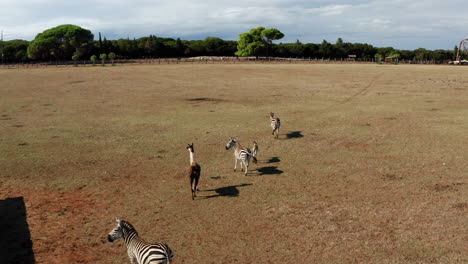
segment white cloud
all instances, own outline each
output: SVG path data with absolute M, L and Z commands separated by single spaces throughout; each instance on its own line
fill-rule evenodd
M 468 2 L 461 0 L 447 0 L 442 2 L 434 0 L 421 1 L 407 0 L 358 0 L 354 1 L 342 0 L 248 0 L 229 1 L 201 0 L 197 1 L 181 0 L 166 1 L 156 0 L 89 0 L 73 1 L 51 0 L 0 0 L 0 30 L 4 30 L 4 39 L 18 38 L 31 40 L 39 33 L 48 28 L 62 24 L 75 24 L 91 30 L 96 35 L 100 32 L 109 38 L 139 37 L 154 34 L 160 36 L 179 37 L 183 39 L 202 38 L 209 36 L 217 36 L 228 39 L 237 39 L 239 34 L 257 26 L 276 27 L 286 35 L 282 42 L 294 41 L 298 38 L 303 42 L 312 42 L 319 43 L 324 39 L 334 42 L 339 36 L 346 41 L 368 43 L 378 46 L 393 46 L 397 48 L 413 49 L 418 47 L 451 49 L 462 38 L 468 34 L 465 21 L 459 10 L 468 10 Z

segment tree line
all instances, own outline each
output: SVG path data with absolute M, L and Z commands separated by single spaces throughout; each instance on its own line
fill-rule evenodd
M 225 40 L 215 37 L 208 37 L 202 40 L 186 40 L 158 37 L 154 35 L 134 39 L 124 38 L 113 40 L 108 40 L 99 33 L 98 39 L 94 41 L 94 35 L 88 30 L 75 25 L 62 25 L 47 30 L 37 35 L 33 41 L 20 40 L 0 41 L 0 50 L 2 63 L 11 63 L 37 61 L 49 61 L 86 60 L 107 57 L 126 59 L 210 56 L 261 56 L 311 58 L 338 59 L 346 58 L 350 55 L 354 55 L 358 59 L 371 60 L 369 59 L 391 57 L 407 60 L 426 60 L 440 62 L 454 60 L 457 52 L 456 47 L 452 50 L 429 50 L 422 48 L 414 50 L 400 50 L 389 47 L 375 47 L 369 44 L 345 42 L 339 37 L 334 44 L 324 40 L 320 43 L 302 43 L 298 40 L 292 43 L 273 43 L 273 40 L 283 39 L 284 34 L 276 29 L 266 29 L 262 27 L 254 28 L 248 32 L 240 34 L 238 41 Z

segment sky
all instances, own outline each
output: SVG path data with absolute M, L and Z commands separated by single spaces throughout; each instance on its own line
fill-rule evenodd
M 96 40 L 99 32 L 108 39 L 137 38 L 152 34 L 161 37 L 181 38 L 186 40 L 203 39 L 208 36 L 237 41 L 240 33 L 246 32 L 255 27 L 277 28 L 286 36 L 275 43 L 284 42 L 321 43 L 324 39 L 334 44 L 339 37 L 346 42 L 371 44 L 376 47 L 393 47 L 399 49 L 452 49 L 462 39 L 468 36 L 468 0 L 462 0 L 319 0 L 165 0 L 78 0 L 0 0 L 0 28 L 3 32 L 4 40 L 20 39 L 33 40 L 36 35 L 47 29 L 64 24 L 74 24 L 92 31 Z

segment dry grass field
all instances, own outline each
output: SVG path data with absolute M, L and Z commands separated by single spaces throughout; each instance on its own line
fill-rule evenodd
M 115 225 L 115 216 L 130 221 L 147 241 L 168 243 L 174 252 L 175 263 L 468 263 L 468 84 L 467 67 L 392 65 L 348 65 L 189 64 L 185 65 L 144 65 L 105 67 L 70 67 L 38 69 L 0 69 L 0 200 L 23 196 L 35 260 L 40 263 L 129 263 L 123 241 L 107 242 L 106 235 Z M 224 148 L 230 136 L 251 147 L 253 139 L 259 143 L 259 164 L 251 164 L 248 176 L 233 171 L 233 152 Z M 202 168 L 199 197 L 192 202 L 188 176 L 189 154 L 185 147 L 190 142 L 195 144 L 196 158 Z M 268 113 L 274 111 L 282 121 L 279 140 L 271 139 Z

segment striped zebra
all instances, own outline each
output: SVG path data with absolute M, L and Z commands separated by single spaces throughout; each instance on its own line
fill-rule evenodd
M 279 136 L 280 123 L 280 119 L 277 117 L 275 117 L 275 115 L 272 111 L 270 114 L 270 125 L 272 129 L 272 134 L 275 139 L 277 139 Z
M 257 159 L 258 149 L 259 151 L 258 143 L 255 141 L 253 141 L 253 145 L 251 153 L 252 153 L 252 159 L 253 163 L 257 164 Z
M 127 252 L 129 257 L 132 264 L 169 264 L 173 257 L 172 251 L 167 244 L 163 243 L 154 244 L 150 244 L 146 242 L 139 237 L 137 232 L 133 226 L 129 222 L 116 218 L 117 225 L 108 235 L 108 241 L 112 242 L 120 238 L 123 238 L 127 246 Z
M 238 159 L 240 161 L 241 169 L 241 171 L 243 167 L 245 167 L 245 171 L 244 175 L 247 175 L 248 168 L 250 160 L 252 154 L 249 149 L 245 148 L 241 146 L 237 139 L 231 137 L 228 142 L 226 146 L 225 145 L 226 150 L 229 150 L 230 148 L 234 148 L 235 163 L 234 170 L 235 172 L 237 167 L 237 163 Z

